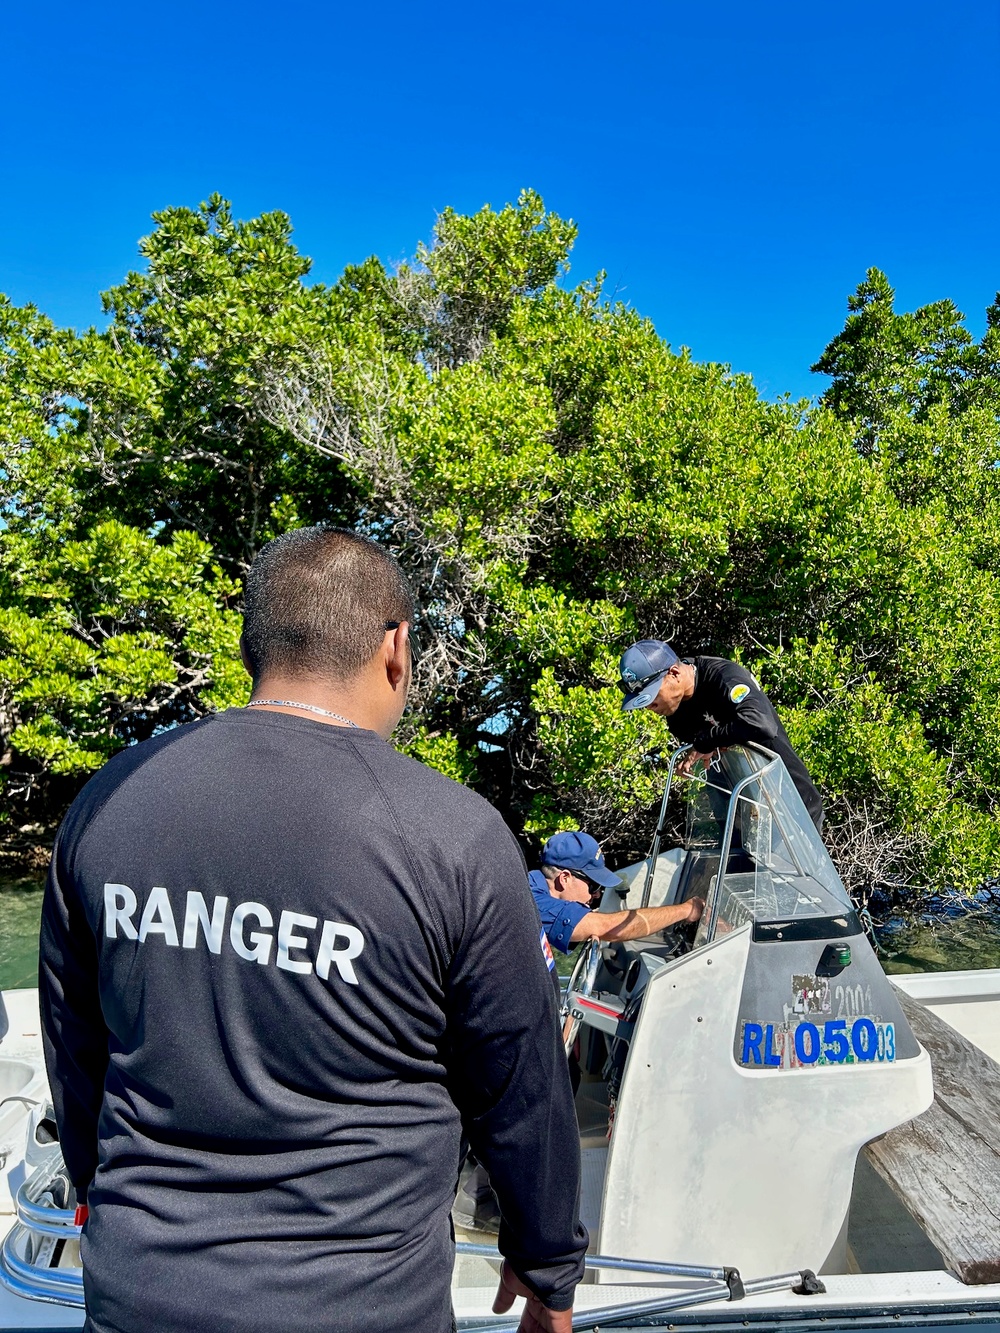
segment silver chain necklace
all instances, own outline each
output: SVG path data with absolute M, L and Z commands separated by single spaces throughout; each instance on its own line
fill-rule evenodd
M 286 700 L 261 699 L 250 701 L 245 707 L 249 708 L 267 706 L 290 707 L 337 719 L 355 729 L 360 729 L 356 722 L 336 712 L 305 703 Z

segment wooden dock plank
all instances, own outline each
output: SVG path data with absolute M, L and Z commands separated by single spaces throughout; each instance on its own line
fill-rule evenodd
M 936 1100 L 924 1114 L 867 1145 L 865 1151 L 869 1161 L 924 1230 L 956 1277 L 968 1285 L 1000 1282 L 1000 1084 L 1000 1066 L 917 1001 L 898 991 L 897 995 L 915 1035 L 931 1057 Z
M 896 995 L 914 1033 L 931 1057 L 935 1087 L 935 1100 L 1000 1155 L 1000 1065 L 922 1004 L 898 989 Z

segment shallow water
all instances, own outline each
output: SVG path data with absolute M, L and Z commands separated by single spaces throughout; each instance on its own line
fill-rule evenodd
M 0 881 L 0 989 L 12 989 L 35 986 L 37 982 L 37 961 L 38 935 L 42 897 L 42 886 L 29 881 Z
M 981 894 L 974 900 L 951 896 L 933 898 L 923 905 L 923 910 L 893 916 L 876 926 L 880 959 L 886 972 L 899 973 L 922 971 L 959 970 L 1000 967 L 1000 906 L 992 894 Z

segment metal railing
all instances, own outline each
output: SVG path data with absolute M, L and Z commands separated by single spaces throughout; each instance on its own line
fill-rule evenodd
M 721 896 L 719 890 L 728 864 L 739 799 L 744 789 L 753 783 L 758 782 L 778 763 L 776 757 L 758 771 L 750 774 L 742 779 L 733 787 L 728 806 L 725 825 L 721 844 L 718 877 L 712 898 L 710 915 L 705 935 L 705 943 L 714 941 Z
M 799 875 L 805 877 L 806 873 L 796 852 L 794 839 L 790 838 L 767 785 L 760 780 L 770 773 L 778 761 L 778 756 L 761 746 L 753 745 L 741 747 L 767 757 L 766 761 L 759 769 L 743 778 L 731 789 L 721 843 L 720 874 L 724 874 L 723 867 L 728 863 L 739 800 L 745 788 L 756 782 L 760 782 L 760 793 L 793 863 Z M 691 745 L 682 745 L 671 754 L 668 771 L 653 841 L 647 863 L 641 900 L 641 909 L 648 906 L 654 880 L 657 860 L 662 842 L 672 782 L 679 758 L 691 749 Z M 715 936 L 718 895 L 705 931 L 705 943 L 710 942 Z
M 0 1283 L 14 1294 L 31 1300 L 82 1309 L 84 1305 L 82 1270 L 77 1266 L 62 1268 L 53 1265 L 56 1247 L 62 1242 L 79 1239 L 81 1227 L 75 1223 L 75 1210 L 61 1207 L 45 1199 L 46 1193 L 52 1193 L 64 1183 L 61 1157 L 57 1157 L 51 1166 L 40 1168 L 18 1186 L 14 1201 L 17 1220 L 0 1245 Z
M 16 1199 L 17 1221 L 0 1246 L 0 1282 L 15 1295 L 35 1301 L 79 1309 L 85 1308 L 81 1268 L 51 1267 L 53 1244 L 79 1237 L 82 1228 L 74 1224 L 74 1211 L 45 1205 L 40 1197 L 52 1184 L 57 1172 L 38 1172 L 18 1189 Z M 735 1268 L 698 1266 L 597 1255 L 584 1259 L 587 1270 L 700 1280 L 705 1284 L 697 1289 L 657 1294 L 646 1299 L 614 1303 L 574 1313 L 572 1328 L 583 1330 L 614 1325 L 628 1319 L 647 1318 L 698 1305 L 791 1288 L 813 1275 L 795 1271 L 744 1283 Z M 516 1333 L 519 1321 L 508 1314 L 465 1315 L 458 1323 L 459 1333 Z M 499 1265 L 504 1258 L 494 1246 L 461 1241 L 456 1246 L 456 1256 L 484 1258 Z
M 685 1308 L 714 1302 L 739 1300 L 744 1297 L 795 1288 L 805 1283 L 811 1283 L 810 1291 L 817 1293 L 826 1290 L 809 1270 L 800 1270 L 744 1282 L 736 1268 L 682 1265 L 598 1255 L 585 1258 L 586 1270 L 618 1271 L 656 1276 L 703 1279 L 706 1285 L 697 1289 L 658 1295 L 645 1299 L 614 1303 L 575 1312 L 571 1324 L 574 1331 L 619 1326 L 626 1320 L 651 1318 Z M 458 1333 L 517 1333 L 520 1320 L 507 1313 L 500 1315 L 467 1315 L 457 1321 Z M 456 1254 L 483 1258 L 501 1264 L 503 1257 L 495 1247 L 460 1241 L 456 1246 Z
M 655 869 L 664 830 L 666 813 L 674 773 L 678 759 L 692 747 L 686 743 L 672 753 L 670 758 L 668 772 L 651 850 L 648 862 L 641 900 L 640 909 L 645 909 L 648 905 L 655 873 Z

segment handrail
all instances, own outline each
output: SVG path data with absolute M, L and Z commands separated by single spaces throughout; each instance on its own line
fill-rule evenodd
M 45 1180 L 40 1183 L 35 1175 L 22 1182 L 16 1192 L 14 1201 L 16 1216 L 27 1228 L 41 1234 L 65 1239 L 69 1236 L 79 1236 L 82 1228 L 75 1223 L 75 1210 L 60 1208 L 39 1203 L 28 1196 L 28 1186 L 32 1185 L 39 1190 L 47 1187 L 58 1172 L 50 1172 Z
M 601 958 L 601 939 L 595 936 L 582 948 L 563 996 L 560 1014 L 562 1021 L 562 1036 L 567 1055 L 575 1042 L 580 1020 L 573 1017 L 571 1010 L 573 994 L 585 997 L 592 995 L 598 974 Z M 574 984 L 582 971 L 582 981 L 578 987 Z
M 620 1323 L 627 1319 L 650 1318 L 676 1310 L 722 1300 L 731 1301 L 792 1287 L 814 1276 L 810 1271 L 802 1270 L 742 1282 L 736 1269 L 709 1269 L 683 1265 L 672 1265 L 588 1255 L 585 1260 L 587 1268 L 622 1268 L 626 1270 L 663 1273 L 678 1276 L 703 1276 L 710 1273 L 722 1279 L 710 1281 L 701 1289 L 581 1310 L 574 1313 L 571 1326 L 575 1330 L 590 1330 Z M 517 1333 L 519 1325 L 508 1316 L 475 1315 L 462 1318 L 457 1323 L 459 1333 Z M 456 1247 L 458 1253 L 472 1253 L 500 1261 L 504 1257 L 492 1247 L 460 1242 Z
M 662 838 L 665 816 L 674 772 L 678 758 L 692 747 L 686 743 L 674 751 L 671 755 L 668 772 L 652 847 L 648 862 L 640 907 L 640 911 L 648 906 L 660 846 Z
M 720 1280 L 724 1280 L 729 1269 L 722 1267 L 711 1267 L 664 1263 L 657 1261 L 639 1260 L 608 1256 L 587 1254 L 585 1258 L 586 1268 L 591 1269 L 636 1271 L 654 1274 Z M 456 1242 L 456 1254 L 499 1260 L 503 1257 L 495 1246 L 471 1242 Z
M 84 1308 L 82 1271 L 78 1267 L 61 1268 L 35 1263 L 18 1252 L 23 1243 L 24 1253 L 30 1253 L 32 1237 L 63 1241 L 79 1238 L 82 1227 L 75 1222 L 76 1210 L 43 1203 L 37 1197 L 53 1187 L 62 1170 L 62 1157 L 59 1155 L 21 1182 L 14 1194 L 16 1222 L 0 1244 L 0 1283 L 14 1294 L 27 1299 L 77 1308 Z
M 690 1292 L 669 1297 L 659 1297 L 638 1301 L 622 1302 L 574 1312 L 571 1325 L 572 1330 L 594 1330 L 608 1326 L 611 1321 L 617 1323 L 625 1319 L 650 1318 L 680 1308 L 726 1299 L 731 1295 L 725 1283 L 713 1283 L 695 1294 Z M 457 1333 L 519 1333 L 520 1323 L 510 1322 L 508 1317 L 471 1316 L 457 1321 Z
M 21 1258 L 16 1251 L 16 1241 L 33 1233 L 22 1223 L 15 1223 L 0 1245 L 0 1284 L 17 1296 L 41 1302 L 83 1309 L 85 1305 L 82 1270 L 77 1268 L 60 1269 L 40 1266 Z
M 733 788 L 729 804 L 720 852 L 719 868 L 716 881 L 716 891 L 713 896 L 711 913 L 706 930 L 705 942 L 709 943 L 714 939 L 721 895 L 719 891 L 729 857 L 738 799 L 743 789 L 753 782 L 758 781 L 779 761 L 775 757 L 761 769 L 740 780 Z

